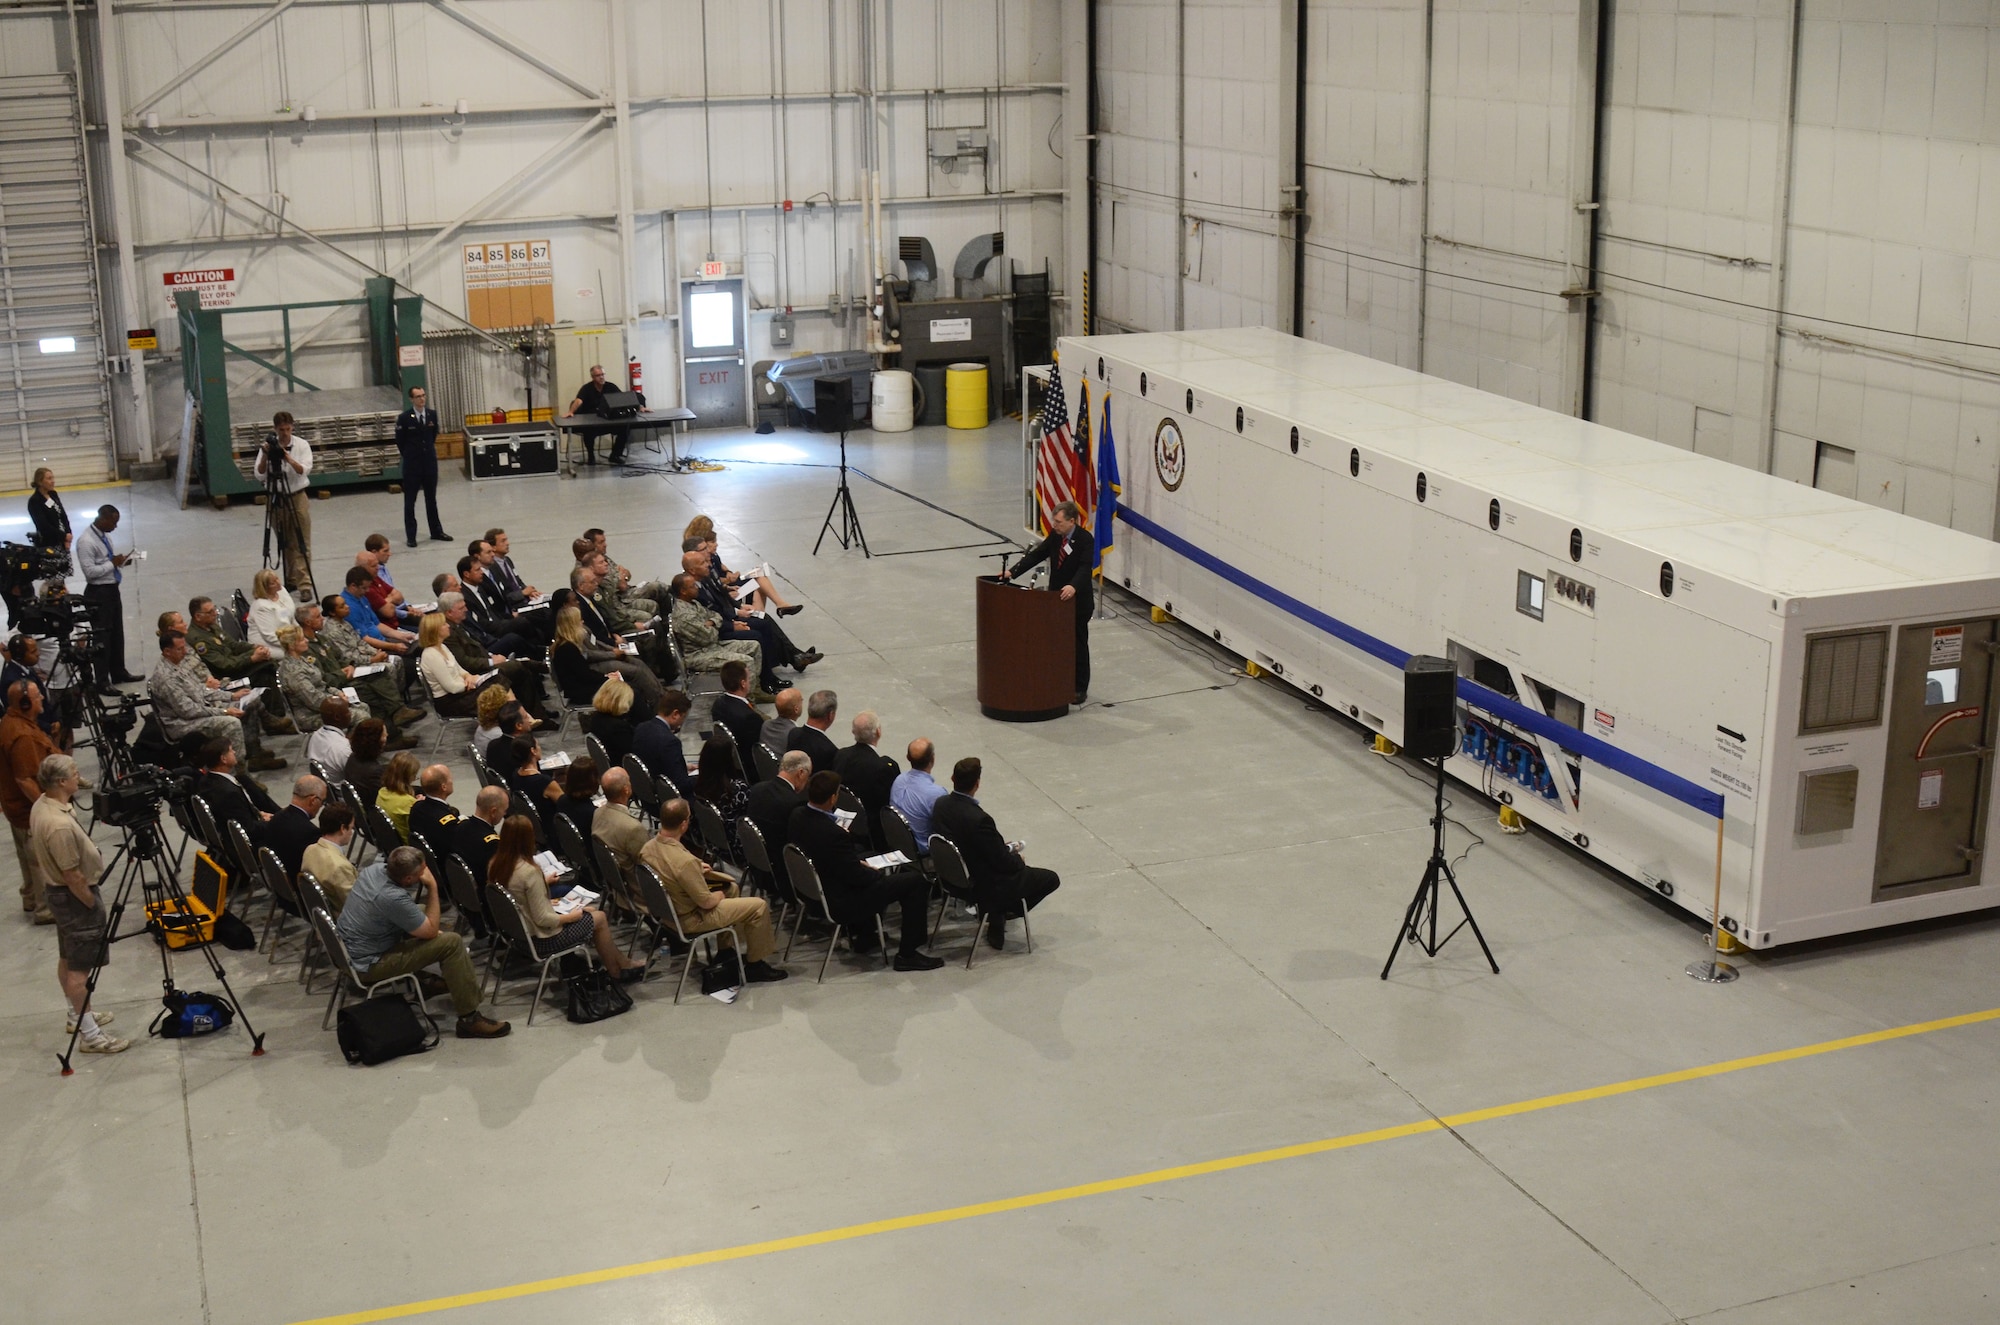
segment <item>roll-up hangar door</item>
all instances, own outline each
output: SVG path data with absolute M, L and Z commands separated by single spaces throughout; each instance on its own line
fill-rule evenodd
M 91 210 L 78 103 L 71 74 L 0 77 L 0 490 L 27 488 L 37 466 L 49 465 L 65 488 L 112 478 L 113 460 L 109 394 Z

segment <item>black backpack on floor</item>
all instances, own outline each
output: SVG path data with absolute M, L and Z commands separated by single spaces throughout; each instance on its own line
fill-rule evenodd
M 405 1055 L 430 1050 L 439 1042 L 440 1034 L 435 1022 L 426 1023 L 406 999 L 399 996 L 384 996 L 367 999 L 343 1008 L 337 1017 L 337 1039 L 348 1063 L 372 1066 Z

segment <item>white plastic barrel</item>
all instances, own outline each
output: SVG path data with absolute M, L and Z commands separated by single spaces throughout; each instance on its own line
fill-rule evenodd
M 913 428 L 915 419 L 913 374 L 904 370 L 881 370 L 873 373 L 871 395 L 871 419 L 873 429 L 878 432 L 906 432 Z

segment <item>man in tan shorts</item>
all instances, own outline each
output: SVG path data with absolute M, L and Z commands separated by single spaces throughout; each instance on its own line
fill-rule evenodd
M 101 854 L 77 819 L 72 802 L 80 781 L 76 763 L 66 755 L 56 754 L 44 758 L 36 777 L 42 793 L 30 812 L 29 845 L 48 884 L 47 902 L 54 915 L 58 941 L 58 978 L 70 1005 L 70 1026 L 82 1028 L 78 1047 L 87 1054 L 115 1054 L 130 1048 L 130 1041 L 107 1034 L 102 1027 L 111 1020 L 111 1013 L 85 1011 L 90 971 L 108 962 L 108 914 L 97 883 L 102 866 Z

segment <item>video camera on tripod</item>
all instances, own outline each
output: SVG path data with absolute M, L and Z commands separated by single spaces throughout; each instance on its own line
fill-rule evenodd
M 63 580 L 73 568 L 68 550 L 13 542 L 0 542 L 0 596 L 6 600 L 10 627 L 34 634 L 58 638 L 84 616 L 83 612 L 44 613 L 43 600 L 37 598 L 34 587 L 38 581 Z M 50 602 L 67 602 L 66 598 L 58 597 Z

